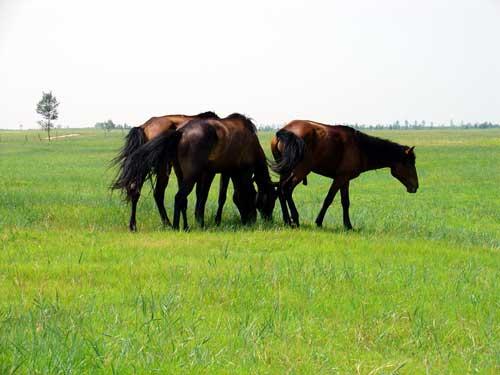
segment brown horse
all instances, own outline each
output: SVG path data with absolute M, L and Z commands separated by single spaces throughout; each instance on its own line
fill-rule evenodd
M 131 202 L 131 212 L 129 224 L 129 228 L 132 232 L 136 230 L 136 211 L 141 189 L 147 174 L 134 170 L 134 166 L 130 161 L 130 156 L 142 145 L 150 141 L 163 134 L 179 129 L 190 120 L 197 119 L 220 118 L 213 112 L 205 112 L 194 116 L 182 115 L 169 115 L 158 117 L 153 117 L 140 126 L 132 128 L 126 137 L 125 143 L 118 155 L 112 162 L 119 167 L 119 172 L 111 187 L 113 189 L 121 190 L 125 193 L 126 200 Z M 162 222 L 166 226 L 171 226 L 164 204 L 164 197 L 169 178 L 171 168 L 171 164 L 165 163 L 162 167 L 157 169 L 156 174 L 156 183 L 154 189 L 154 197 Z
M 200 225 L 204 226 L 204 210 L 210 186 L 216 173 L 221 173 L 230 177 L 234 186 L 234 194 L 233 199 L 240 212 L 242 222 L 246 224 L 255 221 L 257 208 L 265 219 L 271 218 L 276 198 L 276 192 L 270 178 L 266 159 L 257 137 L 255 125 L 245 116 L 235 113 L 223 119 L 192 120 L 177 131 L 168 132 L 145 145 L 132 155 L 133 162 L 141 167 L 137 169 L 149 172 L 157 170 L 165 161 L 172 162 L 179 182 L 179 189 L 175 197 L 175 207 L 173 225 L 175 229 L 179 228 L 180 215 L 183 215 L 184 229 L 188 229 L 187 216 L 187 198 L 196 183 L 197 200 L 195 216 Z M 253 185 L 254 179 L 258 188 L 258 194 Z
M 285 223 L 289 225 L 299 226 L 299 215 L 292 197 L 293 189 L 303 180 L 306 185 L 306 176 L 311 172 L 332 178 L 333 181 L 316 221 L 317 226 L 322 226 L 324 217 L 336 194 L 340 189 L 343 212 L 343 224 L 348 229 L 352 229 L 349 213 L 349 181 L 355 178 L 364 172 L 387 167 L 391 169 L 391 174 L 404 185 L 409 193 L 415 193 L 418 188 L 418 180 L 415 163 L 414 147 L 403 146 L 393 142 L 368 135 L 347 126 L 331 126 L 311 121 L 296 120 L 291 122 L 277 132 L 271 143 L 271 147 L 275 162 L 272 169 L 280 175 L 279 197 Z M 290 215 L 288 212 L 287 203 L 290 209 Z

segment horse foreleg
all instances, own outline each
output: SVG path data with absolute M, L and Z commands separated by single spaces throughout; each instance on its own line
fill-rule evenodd
M 342 186 L 346 183 L 345 179 L 341 178 L 335 178 L 335 179 L 332 183 L 330 188 L 326 196 L 321 209 L 315 221 L 318 227 L 321 227 L 327 210 L 333 201 L 336 194 L 341 187 Z
M 221 221 L 223 208 L 225 204 L 229 182 L 230 176 L 226 174 L 221 174 L 220 180 L 220 184 L 218 202 L 218 207 L 216 215 L 215 220 L 216 225 L 220 225 Z
M 348 230 L 353 230 L 349 215 L 349 208 L 350 204 L 349 195 L 349 182 L 348 182 L 340 189 L 341 195 L 341 201 L 343 209 L 343 219 L 344 227 Z

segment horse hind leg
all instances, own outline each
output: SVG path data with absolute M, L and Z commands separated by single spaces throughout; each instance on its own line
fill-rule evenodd
M 180 220 L 180 216 L 182 213 L 184 224 L 184 230 L 188 230 L 189 226 L 187 220 L 187 205 L 188 201 L 187 198 L 193 189 L 195 184 L 195 179 L 185 179 L 180 185 L 180 187 L 175 197 L 174 211 L 173 228 L 177 230 L 179 229 Z
M 164 226 L 172 226 L 169 219 L 164 205 L 164 201 L 165 191 L 168 184 L 170 171 L 171 171 L 171 164 L 166 164 L 159 170 L 155 187 L 154 192 L 154 197 L 162 222 Z
M 226 174 L 221 174 L 220 180 L 220 184 L 218 202 L 218 207 L 217 212 L 215 218 L 215 223 L 218 227 L 221 223 L 222 215 L 223 208 L 225 204 L 227 195 L 227 191 L 229 183 L 230 176 Z
M 200 226 L 200 227 L 204 227 L 204 217 L 205 207 L 208 196 L 209 191 L 215 174 L 211 172 L 205 172 L 197 183 L 196 192 L 197 197 L 196 204 L 195 213 L 195 217 Z
M 136 216 L 137 206 L 140 196 L 141 189 L 143 184 L 143 181 L 139 182 L 137 182 L 132 185 L 129 189 L 127 193 L 131 203 L 131 211 L 129 223 L 129 229 L 132 233 L 137 231 Z
M 310 170 L 309 162 L 306 160 L 297 165 L 294 169 L 289 177 L 285 179 L 282 185 L 283 194 L 290 210 L 290 225 L 294 227 L 300 227 L 299 214 L 293 199 L 293 192 L 296 186 L 306 178 Z
M 284 195 L 284 192 L 281 186 L 281 182 L 280 181 L 280 186 L 278 189 L 278 197 L 282 211 L 283 220 L 285 224 L 286 225 L 290 225 L 291 227 L 291 221 L 287 206 L 286 199 Z
M 131 212 L 129 222 L 129 229 L 132 233 L 137 231 L 136 216 L 137 204 L 140 197 L 140 193 L 139 192 L 135 192 L 130 194 L 131 195 L 130 199 L 131 203 Z

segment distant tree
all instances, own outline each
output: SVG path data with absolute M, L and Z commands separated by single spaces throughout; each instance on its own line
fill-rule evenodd
M 102 129 L 106 132 L 110 132 L 112 129 L 116 129 L 121 127 L 123 125 L 118 125 L 114 123 L 110 118 L 109 120 L 108 120 L 104 122 L 99 122 L 94 125 L 94 127 L 98 129 Z
M 38 122 L 42 129 L 47 131 L 49 142 L 50 140 L 50 131 L 54 126 L 52 121 L 58 119 L 58 112 L 57 108 L 59 105 L 59 103 L 54 95 L 50 92 L 46 93 L 43 91 L 42 98 L 37 105 L 36 112 L 44 118 Z

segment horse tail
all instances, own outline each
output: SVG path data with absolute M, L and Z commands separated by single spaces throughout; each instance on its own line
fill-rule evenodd
M 111 166 L 118 166 L 118 172 L 115 178 L 110 187 L 113 190 L 125 190 L 123 184 L 126 177 L 128 173 L 127 168 L 127 161 L 130 156 L 140 147 L 146 142 L 146 138 L 143 127 L 133 127 L 128 133 L 125 138 L 125 141 L 123 146 L 119 151 L 117 156 L 111 160 Z
M 163 133 L 152 140 L 140 146 L 124 160 L 123 167 L 111 187 L 113 189 L 122 190 L 126 195 L 127 200 L 131 199 L 132 194 L 137 192 L 141 187 L 144 181 L 149 178 L 161 168 L 165 167 L 165 163 L 171 160 L 175 157 L 178 141 L 180 138 L 180 133 L 174 130 Z
M 271 169 L 275 172 L 281 175 L 289 175 L 297 165 L 304 157 L 305 143 L 303 139 L 298 137 L 293 132 L 282 129 L 276 133 L 276 137 L 279 142 L 283 144 L 283 151 L 277 155 L 276 162 L 271 163 Z
M 125 159 L 130 156 L 133 152 L 146 142 L 146 139 L 144 131 L 142 127 L 133 127 L 129 132 L 125 138 L 125 142 L 123 146 L 120 150 L 118 154 L 112 161 L 112 165 L 119 165 L 120 170 L 122 170 L 124 165 Z

